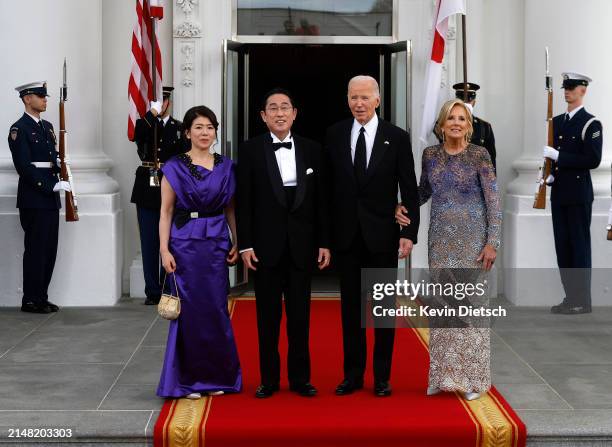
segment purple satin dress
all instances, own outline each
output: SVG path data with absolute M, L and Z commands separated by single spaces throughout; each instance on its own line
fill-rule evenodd
M 174 222 L 171 227 L 169 249 L 176 261 L 177 269 L 175 275 L 182 308 L 178 319 L 170 322 L 164 362 L 157 393 L 159 397 L 176 398 L 195 392 L 203 393 L 215 391 L 236 392 L 241 390 L 242 382 L 241 371 L 228 309 L 229 278 L 226 257 L 231 247 L 228 226 L 224 214 L 214 215 L 228 204 L 235 192 L 235 180 L 234 165 L 231 160 L 216 154 L 213 171 L 192 164 L 188 155 L 182 154 L 170 159 L 162 168 L 164 175 L 176 194 L 176 209 L 206 213 L 213 216 L 190 219 L 180 230 Z M 172 275 L 167 276 L 165 290 L 176 292 Z

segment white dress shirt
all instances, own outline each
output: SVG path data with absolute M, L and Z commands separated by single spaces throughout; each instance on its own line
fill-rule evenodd
M 40 118 L 38 118 L 32 115 L 27 112 L 24 112 L 29 116 L 37 123 L 41 122 L 40 121 Z
M 584 107 L 583 105 L 580 106 L 570 112 L 566 112 L 566 115 L 568 115 L 570 120 L 572 119 L 574 115 Z
M 273 143 L 282 143 L 287 142 L 291 143 L 291 149 L 285 148 L 281 148 L 275 151 L 275 155 L 281 176 L 283 182 L 283 186 L 297 186 L 297 174 L 295 154 L 293 139 L 290 132 L 282 141 L 272 133 L 271 134 Z
M 369 164 L 378 124 L 378 118 L 376 113 L 365 125 L 360 124 L 356 119 L 354 120 L 351 132 L 351 159 L 354 161 L 357 141 L 359 136 L 361 127 L 365 128 L 364 132 L 366 148 L 366 168 Z

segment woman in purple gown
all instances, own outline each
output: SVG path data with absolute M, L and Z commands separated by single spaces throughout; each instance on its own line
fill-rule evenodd
M 209 150 L 217 136 L 218 122 L 214 113 L 205 106 L 198 106 L 187 111 L 183 122 L 187 138 L 192 142 L 190 151 L 172 158 L 163 166 L 162 199 L 160 222 L 160 249 L 163 265 L 167 273 L 164 290 L 175 292 L 175 277 L 182 308 L 178 319 L 170 322 L 165 358 L 157 393 L 161 397 L 174 398 L 185 397 L 197 399 L 203 394 L 216 395 L 226 392 L 239 392 L 242 385 L 241 372 L 229 314 L 227 297 L 229 288 L 228 265 L 237 261 L 236 237 L 233 197 L 235 190 L 234 164 L 231 160 Z

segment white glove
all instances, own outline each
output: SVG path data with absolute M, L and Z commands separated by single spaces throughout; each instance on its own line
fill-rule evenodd
M 609 210 L 608 219 L 608 225 L 612 225 L 612 203 Z
M 154 116 L 156 116 L 160 114 L 162 109 L 162 102 L 158 101 L 151 101 L 150 104 L 150 109 Z
M 543 149 L 543 157 L 546 158 L 553 159 L 551 160 L 557 161 L 559 155 L 559 151 L 549 146 L 544 146 Z
M 551 185 L 554 182 L 555 178 L 552 174 L 546 178 L 545 182 L 547 185 Z
M 69 182 L 65 181 L 59 181 L 54 185 L 53 190 L 55 192 L 57 192 L 61 190 L 68 192 L 71 192 L 71 186 Z
M 68 166 L 72 165 L 70 160 L 69 157 L 66 156 L 64 159 L 65 164 Z M 58 157 L 57 156 L 56 163 L 59 168 L 61 168 L 61 159 Z

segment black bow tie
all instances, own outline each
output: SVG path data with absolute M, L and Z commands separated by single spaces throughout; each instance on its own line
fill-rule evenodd
M 275 143 L 272 143 L 272 146 L 274 150 L 275 151 L 283 147 L 288 149 L 292 149 L 292 143 L 290 142 L 279 142 Z

